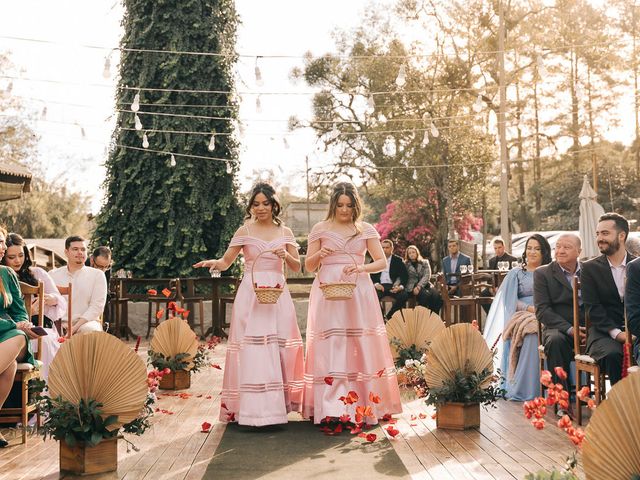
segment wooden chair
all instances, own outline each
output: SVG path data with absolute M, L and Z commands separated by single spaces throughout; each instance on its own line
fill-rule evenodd
M 29 403 L 29 382 L 35 379 L 42 380 L 39 364 L 35 367 L 29 363 L 18 363 L 17 370 L 14 380 L 14 388 L 18 387 L 20 390 L 20 407 L 5 407 L 0 410 L 0 421 L 9 423 L 18 422 L 22 423 L 22 443 L 26 443 L 29 415 L 35 411 L 37 419 L 37 425 L 40 426 L 40 416 L 36 402 Z M 37 298 L 38 311 L 36 325 L 42 327 L 44 323 L 44 284 L 38 281 L 38 286 L 33 286 L 20 281 L 20 288 L 23 296 L 28 317 L 32 319 L 32 309 L 33 301 Z M 41 358 L 42 346 L 42 339 L 38 336 L 37 343 L 37 351 L 35 354 L 36 364 L 38 364 Z
M 178 296 L 177 290 L 178 291 L 179 282 L 176 278 L 169 281 L 168 287 L 171 292 L 171 294 L 167 297 L 163 295 L 147 295 L 148 309 L 148 327 L 146 337 L 148 340 L 151 328 L 156 328 L 162 320 L 158 317 L 161 307 L 164 311 L 164 318 L 168 319 L 169 312 L 168 307 L 169 302 L 176 301 Z M 155 312 L 153 311 L 155 306 Z
M 126 337 L 127 341 L 131 333 L 132 333 L 128 325 L 128 303 L 130 299 L 122 296 L 121 287 L 121 282 L 115 282 L 113 286 L 110 300 L 111 306 L 111 316 L 115 322 L 114 331 L 115 335 L 119 338 Z
M 67 328 L 66 335 L 69 339 L 72 335 L 72 289 L 72 284 L 70 283 L 66 286 L 56 286 L 61 295 L 65 295 L 67 298 Z M 56 326 L 60 335 L 63 336 L 65 335 L 61 320 L 58 320 Z
M 440 274 L 436 283 L 439 287 L 443 303 L 442 311 L 443 313 L 442 318 L 446 325 L 448 326 L 454 323 L 458 323 L 460 319 L 459 307 L 474 307 L 477 305 L 476 298 L 468 296 L 466 297 L 450 297 L 444 274 Z M 452 309 L 453 311 L 453 317 L 452 314 Z
M 597 406 L 606 396 L 606 375 L 600 368 L 598 362 L 586 353 L 586 346 L 580 345 L 580 335 L 578 334 L 580 326 L 579 301 L 578 295 L 580 288 L 580 280 L 574 277 L 573 284 L 573 318 L 574 338 L 574 345 L 576 373 L 576 393 L 580 391 L 582 384 L 582 380 L 581 373 L 584 372 L 587 376 L 587 386 L 593 386 L 594 399 Z M 582 425 L 582 403 L 586 403 L 587 400 L 583 401 L 576 395 L 576 418 L 578 425 Z M 590 325 L 588 313 L 585 309 L 585 328 L 588 336 Z

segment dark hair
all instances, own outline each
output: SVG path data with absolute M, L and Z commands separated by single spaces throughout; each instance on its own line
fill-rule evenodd
M 106 246 L 97 246 L 93 251 L 91 255 L 94 259 L 100 256 L 105 257 L 111 257 L 112 253 L 110 248 Z
M 625 242 L 628 237 L 629 233 L 629 224 L 626 218 L 618 213 L 613 212 L 609 212 L 600 216 L 598 220 L 599 222 L 606 221 L 610 221 L 608 220 L 614 221 L 616 229 L 618 233 L 622 231 L 625 233 Z
M 419 264 L 420 263 L 424 262 L 424 258 L 422 256 L 420 251 L 417 246 L 413 245 L 409 245 L 405 250 L 405 254 L 404 258 L 405 262 L 409 262 L 410 260 L 408 253 L 410 249 L 416 250 L 417 256 L 416 260 Z
M 340 196 L 345 195 L 351 200 L 353 207 L 352 221 L 356 227 L 356 235 L 360 233 L 360 232 L 356 223 L 361 217 L 362 213 L 362 203 L 356 187 L 351 182 L 340 182 L 335 185 L 332 193 L 330 197 L 329 209 L 325 220 L 333 220 L 336 215 L 337 204 Z
M 526 241 L 524 250 L 522 256 L 523 265 L 527 264 L 526 254 L 526 250 L 528 245 L 531 240 L 536 240 L 540 244 L 542 257 L 541 265 L 545 265 L 551 263 L 552 260 L 551 255 L 551 248 L 546 238 L 541 235 L 536 233 L 530 236 Z
M 85 240 L 83 237 L 76 235 L 72 235 L 74 236 L 70 236 L 65 239 L 65 249 L 69 249 L 71 245 L 71 243 L 76 242 L 85 242 Z
M 495 244 L 499 243 L 503 245 L 504 247 L 504 241 L 503 239 L 499 237 L 495 237 L 492 241 L 492 243 L 495 247 Z
M 389 240 L 388 238 L 383 240 L 382 239 L 381 244 L 386 243 L 391 245 L 391 249 L 392 248 L 394 247 L 394 243 L 390 238 Z
M 447 245 L 451 243 L 456 243 L 459 247 L 459 240 L 455 239 L 456 238 L 452 238 L 447 240 Z
M 271 213 L 273 222 L 278 225 L 282 225 L 282 221 L 279 217 L 281 210 L 281 205 L 274 188 L 269 184 L 265 182 L 260 182 L 255 185 L 251 191 L 251 195 L 245 210 L 245 220 L 252 218 L 251 209 L 256 196 L 261 193 L 267 198 L 271 205 L 272 209 Z
M 24 255 L 24 261 L 20 269 L 16 272 L 19 280 L 34 286 L 38 286 L 38 281 L 30 270 L 33 264 L 26 243 L 22 237 L 15 233 L 9 233 L 6 237 L 6 245 L 8 249 L 10 246 L 22 247 Z M 2 264 L 6 266 L 6 253 L 2 260 Z

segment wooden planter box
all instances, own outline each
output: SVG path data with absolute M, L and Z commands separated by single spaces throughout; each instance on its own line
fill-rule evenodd
M 118 462 L 117 453 L 117 438 L 103 439 L 100 443 L 93 447 L 88 447 L 83 444 L 78 444 L 73 447 L 69 447 L 64 441 L 60 441 L 60 471 L 69 472 L 80 475 L 84 475 L 102 473 L 116 471 Z
M 191 371 L 180 370 L 179 371 L 170 373 L 163 376 L 160 382 L 159 387 L 160 389 L 169 390 L 175 390 L 186 389 L 190 388 L 190 379 Z
M 436 411 L 437 411 L 436 422 L 437 428 L 463 430 L 480 426 L 480 406 L 477 402 L 468 404 L 451 402 L 437 406 Z

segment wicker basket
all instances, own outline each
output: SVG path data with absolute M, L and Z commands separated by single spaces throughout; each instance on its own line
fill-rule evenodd
M 259 257 L 266 253 L 274 253 L 270 250 L 265 250 L 258 255 L 255 259 L 252 265 L 251 270 L 251 275 L 252 283 L 257 300 L 259 304 L 276 304 L 280 296 L 284 289 L 284 284 L 281 288 L 273 287 L 258 287 L 255 281 L 254 276 L 254 268 L 257 261 Z
M 356 287 L 356 282 L 330 282 L 328 283 L 320 283 L 320 288 L 325 299 L 330 301 L 343 300 L 348 300 L 352 298 L 354 290 Z M 354 257 L 346 251 L 333 253 L 344 253 L 350 256 L 354 264 L 357 268 L 357 264 Z M 320 274 L 320 269 L 318 272 L 318 277 Z M 355 273 L 357 279 L 357 272 L 356 274 Z

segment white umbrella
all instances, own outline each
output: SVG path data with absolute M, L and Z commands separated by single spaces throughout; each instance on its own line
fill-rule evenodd
M 605 213 L 603 207 L 596 202 L 597 194 L 590 185 L 587 177 L 585 174 L 582 188 L 579 197 L 581 199 L 579 209 L 580 213 L 579 220 L 579 234 L 582 241 L 582 249 L 581 258 L 590 258 L 600 254 L 597 244 L 595 234 L 599 217 Z

